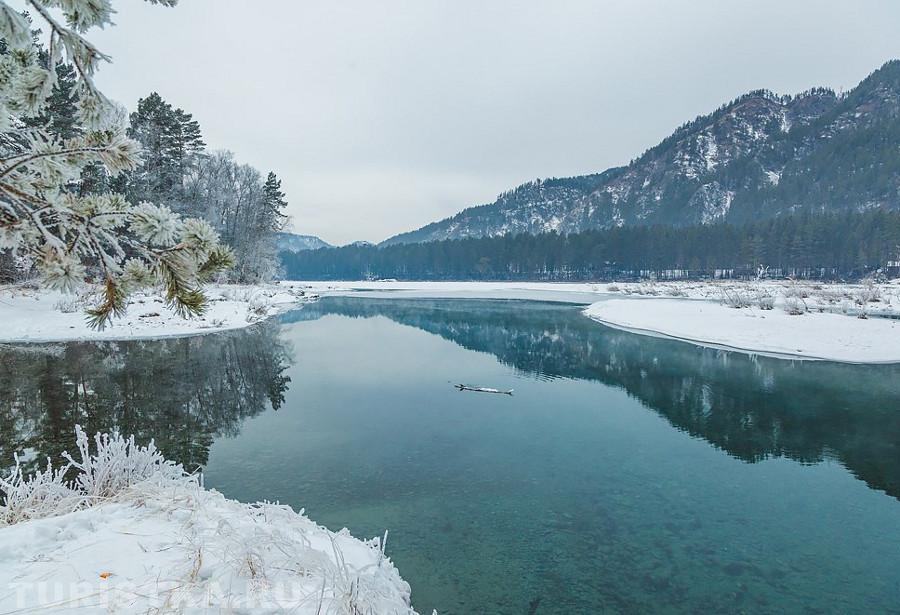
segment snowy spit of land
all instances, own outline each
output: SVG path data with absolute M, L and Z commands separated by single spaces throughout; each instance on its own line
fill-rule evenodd
M 593 304 L 585 312 L 589 317 L 607 325 L 639 333 L 677 339 L 707 346 L 794 359 L 813 359 L 855 363 L 881 363 L 900 362 L 900 321 L 888 317 L 900 315 L 900 287 L 897 283 L 825 284 L 785 281 L 631 284 L 608 285 L 607 290 L 618 297 Z
M 140 447 L 120 436 L 97 436 L 92 443 L 77 427 L 77 450 L 69 465 L 24 477 L 18 468 L 0 479 L 0 613 L 217 612 L 290 613 L 308 614 L 343 613 L 411 614 L 410 588 L 384 553 L 385 537 L 361 542 L 346 531 L 332 532 L 287 507 L 271 503 L 241 504 L 203 487 L 198 477 L 186 475 L 180 467 L 167 461 L 152 447 Z M 78 475 L 69 481 L 73 469 Z
M 193 335 L 244 327 L 316 298 L 305 291 L 278 285 L 211 285 L 205 288 L 210 303 L 202 317 L 184 319 L 166 307 L 159 293 L 136 293 L 129 297 L 126 314 L 112 320 L 111 324 L 102 330 L 96 330 L 89 327 L 84 310 L 93 304 L 92 289 L 87 288 L 81 293 L 66 294 L 25 284 L 0 287 L 0 342 L 47 342 L 54 341 L 142 339 Z
M 856 363 L 900 362 L 900 321 L 885 317 L 900 316 L 900 282 L 858 284 L 801 282 L 786 280 L 730 281 L 713 280 L 696 282 L 649 282 L 608 284 L 584 283 L 471 282 L 408 282 L 386 281 L 348 282 L 283 282 L 285 286 L 323 295 L 365 293 L 369 296 L 400 297 L 472 297 L 536 299 L 588 304 L 585 314 L 603 324 L 641 334 L 672 338 L 701 345 L 792 359 L 814 359 Z

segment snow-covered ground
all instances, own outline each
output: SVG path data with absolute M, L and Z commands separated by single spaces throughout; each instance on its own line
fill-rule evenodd
M 115 319 L 101 332 L 88 327 L 83 310 L 91 304 L 80 297 L 27 286 L 0 287 L 0 342 L 36 342 L 82 340 L 111 340 L 152 338 L 191 335 L 244 327 L 303 302 L 315 299 L 303 291 L 277 285 L 248 286 L 242 285 L 209 285 L 206 290 L 210 303 L 204 315 L 198 318 L 184 319 L 167 309 L 159 295 L 137 293 L 130 298 L 126 316 Z
M 766 280 L 748 282 L 718 281 L 615 283 L 599 285 L 603 291 L 613 295 L 637 297 L 697 299 L 722 303 L 728 300 L 745 300 L 756 306 L 762 298 L 771 297 L 781 306 L 790 300 L 810 312 L 832 312 L 857 316 L 861 312 L 871 315 L 900 315 L 900 280 L 875 284 L 798 282 L 783 280 Z
M 0 613 L 106 613 L 235 612 L 321 614 L 411 614 L 409 587 L 386 556 L 380 538 L 361 542 L 346 531 L 332 532 L 287 507 L 273 504 L 244 505 L 202 487 L 196 477 L 189 477 L 151 451 L 122 447 L 127 440 L 112 438 L 106 445 L 106 453 L 97 454 L 79 478 L 90 477 L 77 489 L 62 487 L 59 482 L 44 478 L 29 486 L 21 480 L 10 479 L 0 491 L 0 534 Z
M 860 363 L 900 362 L 900 321 L 876 316 L 900 315 L 900 287 L 897 283 L 881 284 L 822 284 L 767 281 L 751 283 L 691 283 L 617 284 L 606 287 L 609 292 L 629 297 L 597 302 L 584 311 L 587 315 L 605 324 L 639 333 L 674 338 L 703 345 L 776 356 Z
M 616 299 L 595 303 L 584 311 L 587 315 L 605 324 L 638 333 L 674 338 L 702 345 L 738 350 L 756 354 L 861 363 L 900 362 L 900 321 L 881 318 L 860 319 L 835 313 L 808 313 L 801 315 L 791 315 L 780 309 L 766 310 L 752 307 L 737 309 L 713 302 L 659 298 L 655 299 Z

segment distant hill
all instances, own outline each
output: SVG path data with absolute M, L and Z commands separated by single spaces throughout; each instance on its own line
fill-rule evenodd
M 493 203 L 466 209 L 451 217 L 386 240 L 383 245 L 521 233 L 576 232 L 633 225 L 668 224 L 679 226 L 720 222 L 743 223 L 800 211 L 840 212 L 900 207 L 900 61 L 890 61 L 843 96 L 822 87 L 794 96 L 781 96 L 765 90 L 751 92 L 686 124 L 631 163 L 596 174 L 529 182 L 501 195 Z
M 276 235 L 276 247 L 278 251 L 297 252 L 307 250 L 313 250 L 322 248 L 333 247 L 318 237 L 310 235 L 301 235 L 283 232 Z

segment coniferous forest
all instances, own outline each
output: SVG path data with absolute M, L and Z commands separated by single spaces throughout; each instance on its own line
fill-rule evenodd
M 476 238 L 383 246 L 359 245 L 280 253 L 286 275 L 290 279 L 339 279 L 386 278 L 436 280 L 459 279 L 494 280 L 602 280 L 645 277 L 755 277 L 762 268 L 768 275 L 831 279 L 856 279 L 875 273 L 896 274 L 900 255 L 900 212 L 879 210 L 863 213 L 803 214 L 744 225 L 719 224 L 676 227 L 665 225 L 626 227 L 564 235 L 553 232 L 536 235 L 522 234 L 489 238 Z

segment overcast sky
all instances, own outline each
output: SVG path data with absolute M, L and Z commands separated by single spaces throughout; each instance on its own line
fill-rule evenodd
M 117 26 L 94 34 L 91 39 L 114 58 L 114 65 L 101 67 L 99 82 L 107 94 L 133 109 L 138 98 L 154 90 L 195 116 L 211 149 L 232 149 L 240 160 L 282 177 L 295 232 L 314 234 L 338 244 L 361 239 L 375 241 L 447 216 L 467 206 L 491 202 L 498 193 L 536 177 L 565 176 L 594 172 L 627 162 L 686 122 L 749 90 L 763 87 L 790 94 L 818 85 L 848 89 L 888 59 L 900 57 L 900 2 L 892 0 L 658 0 L 509 2 L 493 0 L 400 1 L 184 0 L 173 10 L 133 0 L 115 0 Z

